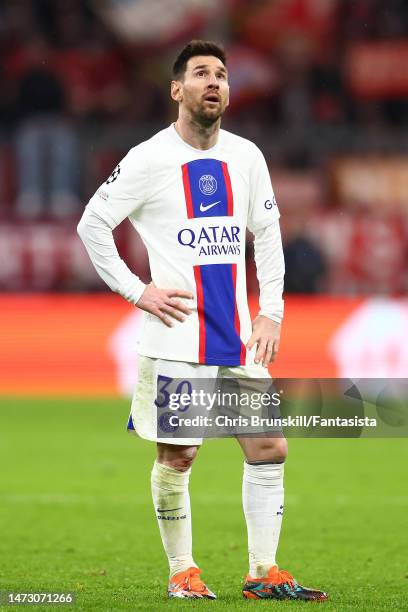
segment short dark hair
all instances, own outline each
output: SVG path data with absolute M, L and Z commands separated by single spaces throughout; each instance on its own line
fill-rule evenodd
M 188 60 L 195 56 L 213 56 L 218 58 L 226 67 L 226 54 L 224 48 L 220 45 L 212 41 L 192 40 L 181 50 L 174 63 L 173 68 L 173 78 L 177 80 L 181 79 L 184 75 Z

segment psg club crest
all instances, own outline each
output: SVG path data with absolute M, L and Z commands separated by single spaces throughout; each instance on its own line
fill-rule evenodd
M 202 176 L 199 180 L 199 188 L 202 194 L 209 196 L 215 193 L 217 189 L 217 182 L 215 178 L 211 174 L 207 174 Z

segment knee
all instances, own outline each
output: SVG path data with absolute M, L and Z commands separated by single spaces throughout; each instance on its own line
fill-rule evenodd
M 187 471 L 192 465 L 198 451 L 198 447 L 193 446 L 187 447 L 168 445 L 158 445 L 158 456 L 157 458 L 158 462 L 181 472 Z
M 286 459 L 288 452 L 288 446 L 286 438 L 272 438 L 264 439 L 260 438 L 256 448 L 251 452 L 251 456 L 247 457 L 247 461 L 268 461 L 276 463 L 283 463 Z
M 197 448 L 187 449 L 181 451 L 174 456 L 171 460 L 171 467 L 179 471 L 187 471 L 192 465 L 195 458 L 197 454 Z
M 282 462 L 282 463 L 286 460 L 288 453 L 288 445 L 287 440 L 283 438 L 278 440 L 276 445 L 272 450 L 273 455 L 276 462 Z

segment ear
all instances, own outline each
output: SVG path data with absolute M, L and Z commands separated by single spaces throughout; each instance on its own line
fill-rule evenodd
M 171 85 L 171 98 L 175 101 L 180 103 L 183 99 L 183 87 L 181 81 L 172 80 Z

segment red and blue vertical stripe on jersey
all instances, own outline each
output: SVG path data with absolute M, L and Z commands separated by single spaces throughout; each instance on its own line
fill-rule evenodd
M 198 159 L 185 164 L 182 167 L 183 183 L 187 209 L 187 214 L 188 218 L 231 216 L 233 215 L 233 197 L 228 167 L 226 163 L 215 159 Z
M 210 265 L 194 266 L 194 271 L 197 294 L 197 305 L 199 321 L 199 363 L 206 364 L 234 366 L 245 364 L 246 350 L 240 338 L 240 324 L 236 301 L 236 274 L 237 268 L 236 264 L 208 264 Z
M 194 266 L 199 324 L 199 363 L 206 364 L 235 366 L 245 364 L 246 351 L 240 337 L 240 324 L 236 300 L 236 284 L 237 268 L 236 264 L 211 264 Z M 188 218 L 197 218 L 233 216 L 234 204 L 230 178 L 227 163 L 214 159 L 198 159 L 182 165 L 183 184 Z

